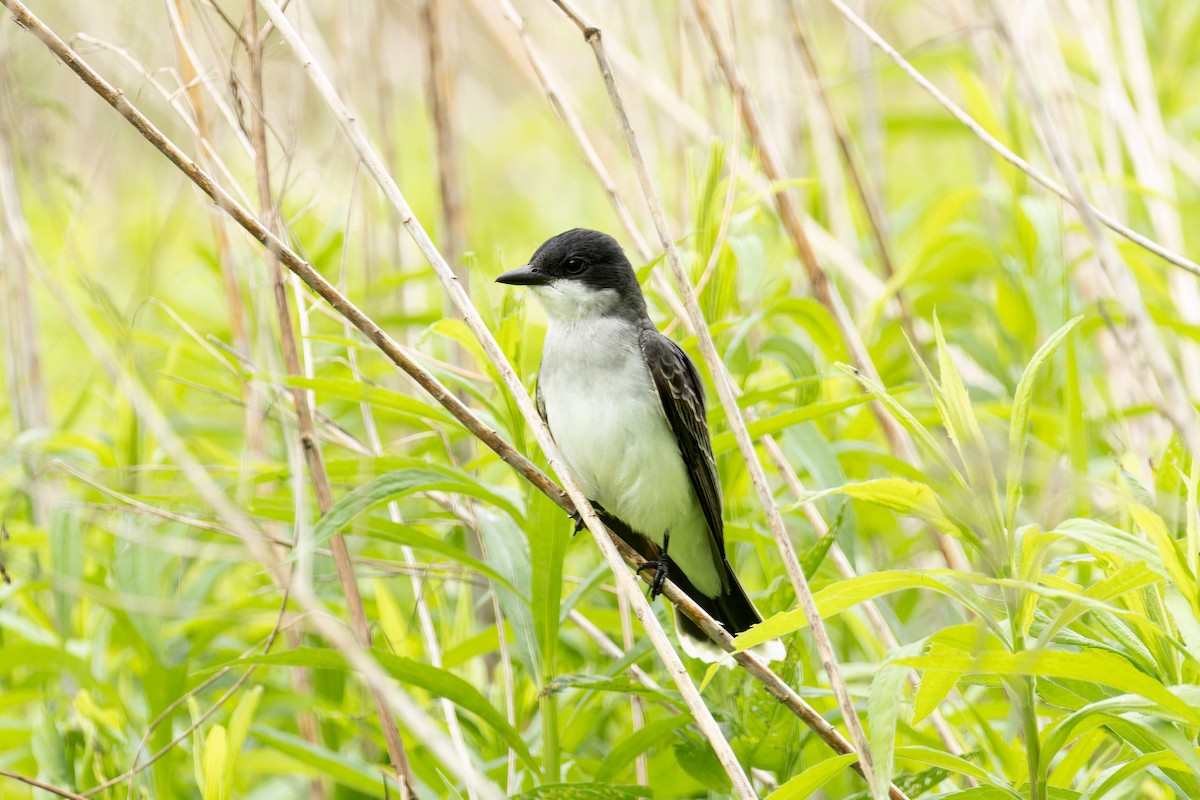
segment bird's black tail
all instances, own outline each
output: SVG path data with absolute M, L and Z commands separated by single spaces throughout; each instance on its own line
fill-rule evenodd
M 686 594 L 711 616 L 723 625 L 730 634 L 735 635 L 762 621 L 761 616 L 745 592 L 727 560 L 723 564 L 728 589 L 722 594 L 715 597 L 708 597 L 696 590 L 683 572 L 677 568 L 670 569 L 668 575 Z M 689 618 L 679 615 L 679 631 L 695 638 L 708 641 L 707 635 Z
M 679 568 L 669 571 L 670 579 L 707 613 L 723 626 L 731 635 L 736 635 L 761 622 L 762 617 L 746 593 L 728 561 L 723 560 L 727 589 L 715 598 L 699 593 Z M 698 625 L 679 610 L 675 608 L 675 623 L 681 646 L 688 655 L 711 663 L 725 658 L 728 654 L 715 644 Z M 784 649 L 780 641 L 772 640 L 750 650 L 765 661 L 783 660 Z
M 626 523 L 599 509 L 598 514 L 610 529 L 624 540 L 648 561 L 664 557 L 668 563 L 668 577 L 685 594 L 726 629 L 732 635 L 736 635 L 761 622 L 762 618 L 743 588 L 727 559 L 722 560 L 727 589 L 716 597 L 707 596 L 698 590 L 683 571 L 672 562 L 669 555 L 663 556 L 658 546 L 642 535 L 632 530 Z M 725 658 L 728 654 L 712 641 L 698 625 L 676 609 L 675 614 L 676 629 L 682 647 L 688 655 L 711 663 Z M 784 648 L 779 640 L 771 640 L 750 650 L 766 661 L 783 660 Z

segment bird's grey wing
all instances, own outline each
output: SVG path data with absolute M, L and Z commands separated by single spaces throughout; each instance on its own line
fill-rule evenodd
M 651 327 L 642 330 L 640 338 L 641 349 L 687 470 L 692 485 L 708 523 L 715 565 L 725 582 L 722 504 L 719 481 L 707 426 L 704 391 L 697 368 L 677 344 Z

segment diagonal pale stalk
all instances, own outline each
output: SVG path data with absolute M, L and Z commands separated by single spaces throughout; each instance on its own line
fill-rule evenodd
M 828 1 L 855 27 L 952 115 L 982 141 L 986 146 L 1041 185 L 1075 207 L 1081 214 L 1090 213 L 1095 221 L 1175 266 L 1200 277 L 1200 265 L 1122 224 L 1115 218 L 1087 202 L 1086 197 L 1078 196 L 1005 146 L 914 67 L 876 31 L 841 0 Z
M 859 765 L 868 784 L 874 784 L 868 745 L 853 703 L 841 674 L 834 651 L 766 478 L 764 471 L 737 404 L 736 394 L 728 372 L 719 366 L 721 361 L 665 221 L 665 213 L 650 176 L 602 44 L 601 32 L 563 0 L 553 1 L 575 23 L 594 52 L 625 138 L 671 270 L 696 334 L 702 355 L 709 365 L 718 395 L 761 504 L 766 514 L 787 572 L 810 627 L 814 643 L 860 757 Z
M 3 0 L 16 22 L 41 41 L 186 176 L 256 240 L 273 251 L 282 262 L 438 402 L 470 432 L 536 488 L 569 513 L 575 508 L 565 493 L 533 463 L 484 424 L 459 399 L 410 356 L 408 352 L 232 198 L 129 102 L 125 95 L 111 86 L 18 0 Z M 163 450 L 176 461 L 203 498 L 265 566 L 274 563 L 264 539 L 247 516 L 222 493 L 181 443 L 138 383 L 119 371 L 119 364 L 105 351 L 98 351 L 112 374 L 150 420 L 157 435 L 166 440 Z M 705 631 L 774 697 L 838 754 L 854 754 L 854 748 L 796 692 L 749 652 L 734 652 L 731 635 L 669 581 L 663 586 L 663 595 Z M 455 757 L 437 729 L 429 727 L 421 709 L 393 685 L 376 661 L 338 626 L 320 618 L 314 624 L 319 634 L 344 656 L 370 686 L 381 692 L 401 715 L 413 715 L 410 725 L 424 740 L 428 739 L 436 757 Z M 292 591 L 302 606 L 316 616 L 329 613 L 311 591 Z M 614 535 L 611 540 L 630 566 L 639 567 L 644 560 Z M 470 767 L 451 762 L 451 772 L 465 784 L 479 777 Z M 890 800 L 906 800 L 907 796 L 893 785 L 889 791 Z M 284 588 L 279 576 L 267 571 Z M 480 795 L 495 796 L 490 790 Z
M 664 663 L 685 698 L 699 729 L 709 741 L 731 780 L 735 794 L 746 799 L 756 796 L 748 777 L 704 702 L 654 614 L 649 602 L 639 591 L 637 579 L 625 568 L 617 548 L 562 460 L 545 424 L 538 414 L 531 398 L 460 283 L 414 214 L 375 150 L 325 74 L 316 63 L 306 44 L 274 0 L 262 0 L 262 6 L 282 38 L 295 53 L 312 82 L 335 115 L 343 130 L 438 277 L 505 383 L 573 503 L 584 520 L 613 571 L 621 591 L 626 594 Z
M 251 110 L 249 115 L 260 213 L 269 224 L 275 215 L 270 179 L 265 118 L 265 98 L 262 86 L 262 41 L 258 34 L 256 0 L 246 0 L 246 19 L 248 24 Z M 300 386 L 293 386 L 291 393 L 297 420 L 297 429 L 312 488 L 320 514 L 326 515 L 334 503 L 331 483 L 325 465 L 308 392 Z M 289 301 L 284 272 L 273 252 L 269 248 L 265 253 L 267 271 L 271 278 L 276 317 L 286 373 L 293 377 L 304 377 Z M 330 540 L 330 548 L 354 634 L 362 647 L 371 648 L 372 640 L 352 558 L 342 533 L 338 532 Z M 417 785 L 398 726 L 386 701 L 378 692 L 371 692 L 392 767 L 401 782 L 403 793 L 413 797 L 418 795 Z

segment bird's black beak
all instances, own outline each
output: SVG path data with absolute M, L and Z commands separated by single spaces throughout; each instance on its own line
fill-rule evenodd
M 532 265 L 526 265 L 502 274 L 495 281 L 499 283 L 522 286 L 535 286 L 547 284 L 550 279 L 541 269 Z

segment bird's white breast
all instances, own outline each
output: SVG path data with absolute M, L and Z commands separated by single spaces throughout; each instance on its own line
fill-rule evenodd
M 666 533 L 672 534 L 670 554 L 689 575 L 716 575 L 712 568 L 691 570 L 683 562 L 691 556 L 710 560 L 707 525 L 657 392 L 640 351 L 638 328 L 629 321 L 605 317 L 571 320 L 550 319 L 539 380 L 549 426 L 562 455 L 588 497 L 660 545 Z M 715 587 L 698 585 L 711 581 L 693 579 L 700 590 L 715 593 Z

